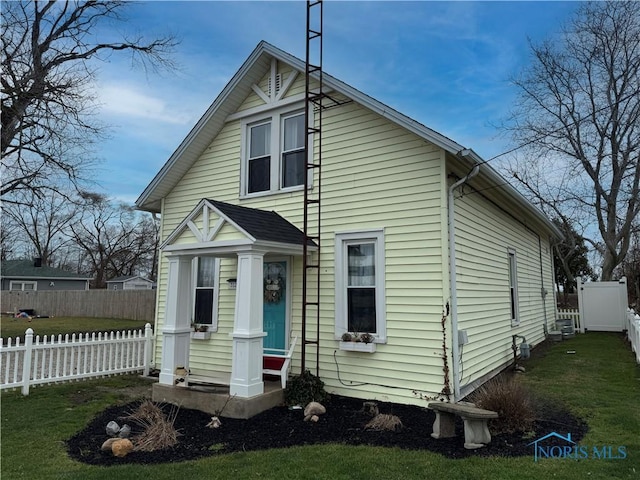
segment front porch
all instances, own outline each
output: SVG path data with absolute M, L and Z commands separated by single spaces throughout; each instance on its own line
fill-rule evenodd
M 264 393 L 250 398 L 242 398 L 235 396 L 230 396 L 230 385 L 193 383 L 184 387 L 167 385 L 155 383 L 152 388 L 152 398 L 153 402 L 170 403 L 185 408 L 198 410 L 215 415 L 239 419 L 248 419 L 262 412 L 282 404 L 284 400 L 284 393 L 279 380 L 264 380 Z
M 271 269 L 278 267 L 278 258 L 292 259 L 303 254 L 304 233 L 275 213 L 203 199 L 167 239 L 161 248 L 168 261 L 168 269 L 160 361 L 159 384 L 153 386 L 153 401 L 166 402 L 217 414 L 224 408 L 224 416 L 235 418 L 248 418 L 283 402 L 285 377 L 279 382 L 264 381 L 263 376 L 264 364 L 265 350 L 280 350 L 279 345 L 266 345 L 265 338 L 273 322 L 265 323 L 266 308 L 278 305 L 282 328 L 280 339 L 286 350 L 291 343 L 291 325 L 290 282 L 286 281 L 293 261 L 281 260 L 280 272 L 272 279 Z M 218 369 L 216 360 L 210 363 L 203 359 L 214 358 L 205 350 L 215 342 L 199 344 L 197 368 L 205 371 L 196 373 L 190 366 L 194 309 L 199 311 L 200 304 L 195 301 L 194 288 L 201 288 L 199 262 L 205 258 L 233 258 L 237 260 L 234 282 L 233 310 L 227 308 L 227 330 L 213 330 L 219 360 L 230 353 L 231 365 Z M 209 299 L 219 296 L 219 288 L 210 288 Z M 317 246 L 309 241 L 309 251 L 317 251 Z M 286 366 L 292 357 L 290 351 Z M 271 320 L 274 310 L 269 310 Z

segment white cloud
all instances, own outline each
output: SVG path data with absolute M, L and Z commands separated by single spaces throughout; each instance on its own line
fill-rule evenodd
M 184 125 L 188 123 L 192 120 L 192 116 L 185 112 L 176 111 L 175 109 L 170 107 L 164 99 L 151 96 L 144 93 L 134 87 L 121 84 L 113 84 L 105 87 L 100 90 L 99 95 L 103 110 L 107 114 L 151 120 L 164 123 Z

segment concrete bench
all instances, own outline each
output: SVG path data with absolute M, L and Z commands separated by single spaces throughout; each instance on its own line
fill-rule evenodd
M 476 449 L 482 447 L 491 441 L 491 436 L 488 428 L 487 421 L 493 418 L 498 418 L 498 413 L 488 410 L 478 408 L 470 404 L 438 402 L 430 402 L 427 407 L 435 411 L 436 418 L 433 425 L 433 432 L 431 436 L 436 439 L 455 437 L 455 416 L 457 415 L 461 417 L 464 423 L 464 428 L 465 440 L 464 447 L 467 449 Z

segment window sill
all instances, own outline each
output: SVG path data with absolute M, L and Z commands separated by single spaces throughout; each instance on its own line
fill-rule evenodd
M 241 194 L 239 197 L 240 200 L 247 200 L 257 198 L 282 194 L 301 192 L 304 191 L 304 185 L 298 185 L 300 186 L 287 187 L 276 190 L 270 190 L 245 194 Z M 309 191 L 313 190 L 312 186 L 310 186 Z
M 345 351 L 352 351 L 368 353 L 375 353 L 376 349 L 376 343 L 349 342 L 345 342 L 341 341 L 339 343 L 339 349 Z
M 207 331 L 208 332 L 191 332 L 191 338 L 195 340 L 208 340 L 211 336 L 211 332 Z

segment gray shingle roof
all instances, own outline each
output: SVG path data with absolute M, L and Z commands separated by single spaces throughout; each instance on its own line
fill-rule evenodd
M 0 275 L 4 278 L 44 278 L 48 279 L 52 278 L 61 279 L 79 279 L 84 280 L 92 278 L 90 276 L 79 274 L 48 266 L 44 266 L 36 267 L 34 260 L 6 260 L 1 262 L 0 271 Z
M 207 199 L 208 201 L 231 220 L 257 240 L 268 241 L 299 245 L 303 245 L 304 239 L 304 233 L 294 225 L 284 218 L 275 212 L 262 210 L 234 205 L 218 201 Z M 313 246 L 317 245 L 310 239 L 308 245 Z

